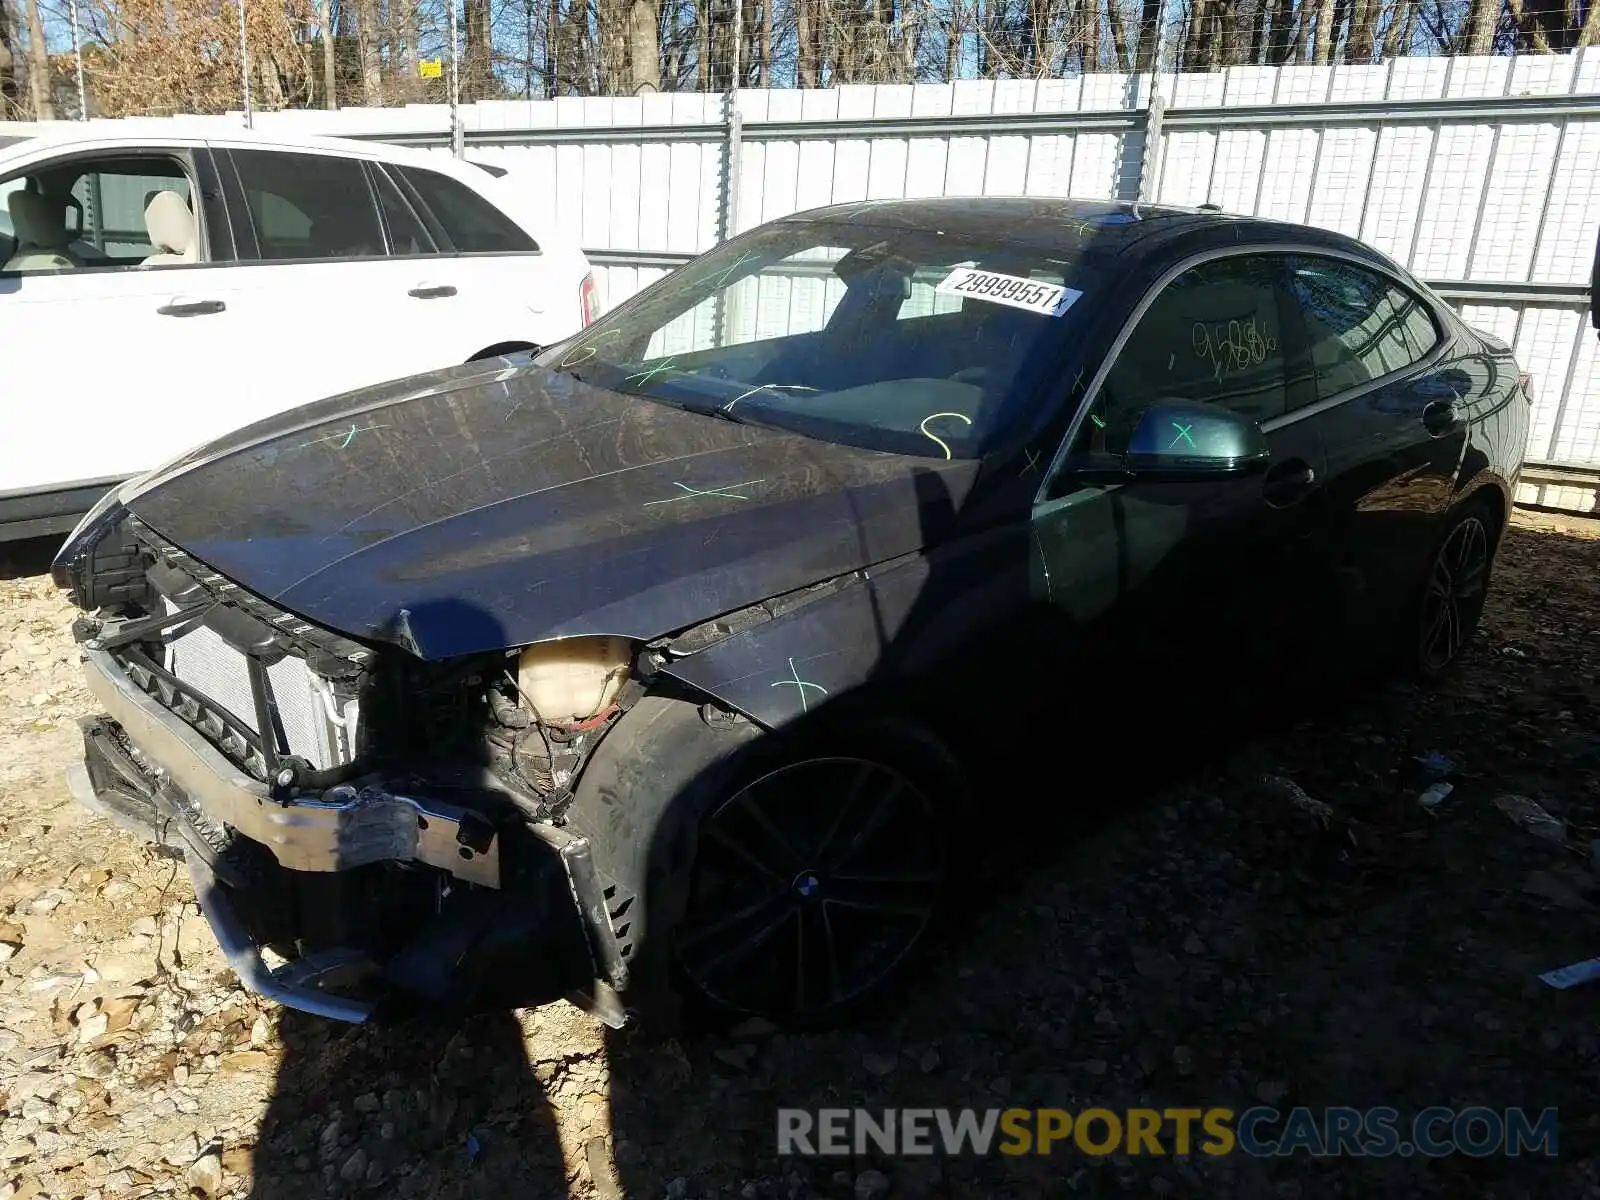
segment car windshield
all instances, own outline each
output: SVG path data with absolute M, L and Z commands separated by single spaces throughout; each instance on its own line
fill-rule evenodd
M 980 455 L 1031 394 L 1035 373 L 1059 351 L 1083 307 L 1076 303 L 1091 288 L 1079 263 L 1043 248 L 840 220 L 793 220 L 762 227 L 699 258 L 536 361 L 602 387 L 726 418 L 778 427 L 819 439 L 866 448 L 936 458 L 968 458 Z

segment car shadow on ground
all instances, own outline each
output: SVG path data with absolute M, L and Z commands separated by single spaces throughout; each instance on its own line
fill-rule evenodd
M 8 580 L 23 579 L 35 576 L 48 575 L 52 560 L 64 540 L 62 536 L 48 536 L 18 540 L 0 544 L 0 579 Z
M 489 1013 L 460 1022 L 437 1023 L 415 1020 L 384 1026 L 345 1027 L 286 1009 L 277 1026 L 284 1053 L 254 1153 L 252 1195 L 262 1200 L 353 1192 L 460 1198 L 486 1195 L 488 1188 L 505 1196 L 561 1196 L 567 1184 L 555 1116 L 529 1061 L 522 1028 L 511 1013 Z

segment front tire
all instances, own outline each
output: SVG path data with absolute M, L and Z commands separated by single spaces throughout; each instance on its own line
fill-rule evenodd
M 782 762 L 739 786 L 702 818 L 686 910 L 673 934 L 674 966 L 685 992 L 712 1009 L 799 1026 L 827 1025 L 886 992 L 933 926 L 948 876 L 947 824 L 932 784 L 886 741 L 877 746 L 861 744 L 848 755 L 798 747 Z
M 584 775 L 568 817 L 574 830 L 590 839 L 597 865 L 612 885 L 613 925 L 624 945 L 631 978 L 622 1000 L 645 1027 L 667 1033 L 681 1026 L 756 1016 L 793 1028 L 836 1024 L 891 990 L 923 944 L 941 909 L 949 873 L 948 816 L 961 797 L 959 768 L 939 742 L 916 725 L 877 716 L 789 733 L 768 734 L 749 722 L 680 700 L 646 695 L 606 737 Z

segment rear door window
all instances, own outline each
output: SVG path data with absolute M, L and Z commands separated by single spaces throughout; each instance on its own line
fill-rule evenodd
M 245 197 L 262 260 L 303 260 L 380 257 L 385 254 L 383 233 L 370 188 L 359 160 L 328 155 L 233 149 L 230 153 Z
M 1425 302 L 1378 272 L 1342 260 L 1296 255 L 1288 260 L 1290 289 L 1305 322 L 1319 397 L 1326 397 L 1366 385 L 1420 361 L 1437 345 L 1441 335 Z
M 539 247 L 531 236 L 486 199 L 462 183 L 435 171 L 407 166 L 395 168 L 416 192 L 456 251 L 462 253 L 500 253 L 537 252 Z

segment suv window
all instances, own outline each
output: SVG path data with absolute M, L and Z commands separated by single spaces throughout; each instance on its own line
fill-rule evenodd
M 244 191 L 262 260 L 383 257 L 384 243 L 377 211 L 360 160 L 324 155 L 233 149 L 230 154 Z
M 1293 298 L 1303 314 L 1319 395 L 1325 397 L 1360 386 L 1410 365 L 1428 355 L 1441 336 L 1426 305 L 1417 296 L 1375 271 L 1339 260 L 1297 255 L 1289 259 L 1289 280 Z
M 372 178 L 389 236 L 390 252 L 396 256 L 415 256 L 435 253 L 435 243 L 410 203 L 390 177 L 381 170 L 373 171 Z
M 0 265 L 6 273 L 45 273 L 178 264 L 203 261 L 199 225 L 193 211 L 194 190 L 185 169 L 175 160 L 154 154 L 71 160 L 35 167 L 28 173 L 0 181 Z M 153 208 L 151 202 L 163 193 L 171 193 Z
M 1280 315 L 1280 261 L 1271 256 L 1237 256 L 1204 263 L 1183 273 L 1166 286 L 1142 316 L 1107 375 L 1079 437 L 1078 454 L 1121 456 L 1143 410 L 1156 401 L 1176 399 L 1212 403 L 1265 423 L 1289 411 L 1289 386 Z
M 529 235 L 487 200 L 465 185 L 438 172 L 406 166 L 396 168 L 420 197 L 456 251 L 464 253 L 538 252 L 539 246 Z

